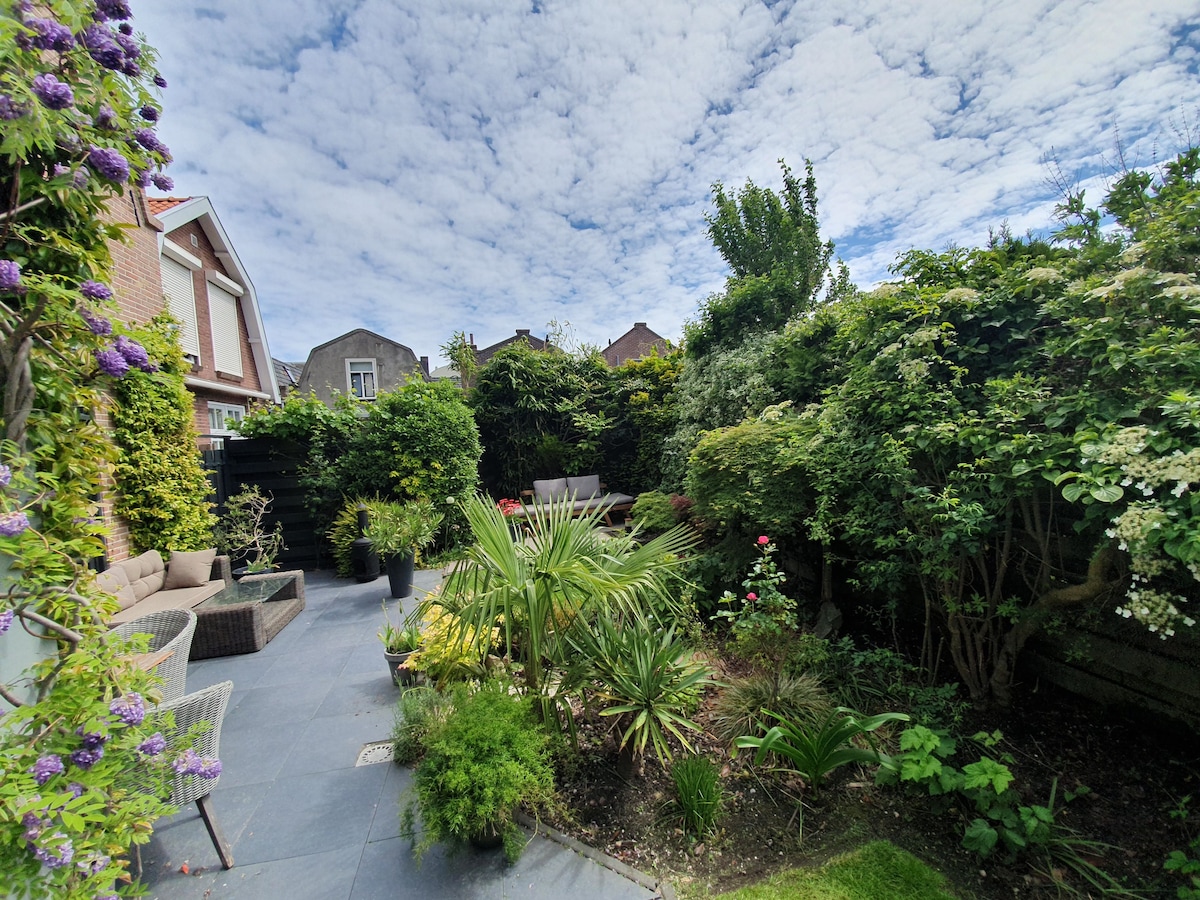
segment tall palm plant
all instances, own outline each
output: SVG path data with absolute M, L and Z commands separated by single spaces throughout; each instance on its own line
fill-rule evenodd
M 514 537 L 509 520 L 488 498 L 479 495 L 466 502 L 464 510 L 476 540 L 463 560 L 457 563 L 434 602 L 456 614 L 463 634 L 488 635 L 499 622 L 506 653 L 524 663 L 524 690 L 542 698 L 543 714 L 549 713 L 553 692 L 546 676 L 555 667 L 563 666 L 570 654 L 566 631 L 590 622 L 601 611 L 621 621 L 650 606 L 672 611 L 679 601 L 670 594 L 671 576 L 695 543 L 695 536 L 685 528 L 677 528 L 641 545 L 630 534 L 611 535 L 598 529 L 603 508 L 574 518 L 570 499 L 529 507 L 525 533 Z

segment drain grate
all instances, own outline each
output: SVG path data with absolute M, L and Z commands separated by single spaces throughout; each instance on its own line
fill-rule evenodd
M 379 741 L 364 745 L 357 758 L 356 767 L 393 761 L 393 746 L 391 741 Z

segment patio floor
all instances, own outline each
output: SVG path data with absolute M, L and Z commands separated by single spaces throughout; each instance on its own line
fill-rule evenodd
M 363 585 L 320 571 L 306 573 L 307 608 L 258 653 L 191 662 L 187 671 L 189 692 L 229 679 L 235 683 L 220 741 L 223 773 L 211 801 L 218 821 L 233 849 L 235 868 L 223 871 L 194 804 L 156 823 L 151 843 L 142 847 L 143 880 L 153 898 L 277 898 L 325 900 L 418 897 L 424 900 L 521 897 L 590 900 L 645 900 L 671 894 L 669 886 L 651 887 L 654 881 L 595 854 L 536 833 L 517 866 L 505 867 L 501 852 L 468 850 L 452 855 L 439 845 L 428 852 L 418 868 L 408 839 L 400 836 L 400 800 L 410 782 L 410 770 L 388 761 L 357 766 L 363 746 L 389 739 L 398 690 L 388 678 L 377 633 L 382 621 L 381 603 L 388 593 L 386 576 Z M 417 587 L 428 591 L 440 581 L 439 571 L 419 571 Z M 416 603 L 411 597 L 401 602 L 406 612 Z M 395 619 L 396 601 L 388 601 Z

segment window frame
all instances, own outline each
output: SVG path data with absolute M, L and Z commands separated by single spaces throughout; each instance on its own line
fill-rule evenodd
M 376 358 L 345 358 L 346 383 L 348 392 L 360 400 L 369 401 L 376 399 L 378 392 L 378 367 Z M 371 386 L 369 396 L 364 386 L 361 392 L 354 390 L 354 376 L 359 374 L 360 378 L 365 374 L 370 374 Z M 354 364 L 370 366 L 369 370 L 360 370 L 356 371 L 352 368 Z

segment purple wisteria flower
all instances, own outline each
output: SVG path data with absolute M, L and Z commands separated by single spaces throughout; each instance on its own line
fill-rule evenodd
M 160 141 L 156 134 L 150 129 L 139 129 L 134 132 L 134 137 L 137 142 L 148 151 L 157 152 L 165 156 L 170 156 L 168 147 Z
M 69 84 L 59 81 L 53 74 L 43 73 L 34 78 L 31 89 L 45 107 L 54 110 L 61 110 L 72 106 L 74 102 L 73 92 Z
M 115 698 L 111 701 L 109 709 L 112 714 L 128 725 L 135 726 L 140 724 L 145 716 L 145 709 L 143 699 L 138 693 L 132 692 Z
M 144 189 L 148 187 L 150 183 L 150 174 L 148 170 L 138 168 L 134 166 L 130 179 L 131 182 Z
M 0 515 L 0 536 L 11 537 L 18 536 L 30 527 L 30 523 L 25 513 L 19 510 Z
M 194 750 L 189 748 L 174 761 L 172 765 L 175 772 L 179 775 L 197 775 L 203 765 L 203 760 Z
M 166 79 L 160 74 L 156 74 L 153 78 L 154 84 L 161 89 L 165 89 L 168 87 L 168 83 Z
M 136 60 L 141 54 L 141 48 L 134 38 L 122 32 L 119 32 L 114 35 L 114 40 L 122 49 L 128 61 Z
M 28 812 L 22 818 L 22 824 L 25 828 L 23 835 L 27 842 L 31 842 L 37 839 L 41 834 L 45 823 L 36 813 Z
M 112 333 L 112 326 L 111 321 L 104 317 L 93 313 L 86 309 L 80 307 L 80 314 L 87 324 L 92 333 L 98 335 L 108 335 Z
M 33 775 L 38 785 L 43 785 L 55 775 L 62 773 L 65 769 L 62 759 L 57 754 L 48 754 L 40 757 L 28 771 Z
M 152 367 L 146 350 L 140 343 L 124 336 L 117 336 L 114 346 L 130 366 L 135 366 L 144 371 L 154 371 L 157 367 Z
M 138 745 L 137 750 L 141 753 L 147 756 L 156 756 L 162 753 L 167 745 L 164 736 L 157 732 Z
M 125 157 L 118 151 L 114 149 L 92 146 L 88 155 L 88 163 L 100 176 L 112 182 L 121 183 L 125 182 L 129 176 L 129 164 Z
M 53 19 L 33 19 L 25 23 L 38 33 L 32 40 L 32 45 L 40 49 L 64 52 L 73 48 L 75 44 L 74 36 L 69 28 Z
M 19 286 L 21 281 L 21 272 L 19 264 L 11 260 L 0 260 L 0 290 L 13 290 Z
M 93 876 L 104 870 L 112 860 L 108 855 L 98 855 L 86 860 L 79 860 L 76 864 L 78 869 L 82 872 L 88 875 Z
M 222 762 L 218 759 L 205 757 L 202 761 L 197 773 L 201 779 L 215 779 L 222 773 Z
M 129 364 L 121 353 L 115 349 L 110 348 L 94 352 L 94 356 L 101 371 L 114 378 L 121 378 L 129 371 Z
M 80 292 L 86 297 L 92 300 L 99 301 L 109 300 L 113 295 L 111 288 L 104 284 L 93 280 L 86 280 L 80 286 Z
M 80 166 L 75 172 L 73 176 L 72 183 L 76 189 L 82 189 L 86 188 L 90 174 L 90 170 L 85 166 Z
M 57 845 L 54 849 L 30 844 L 30 849 L 36 859 L 50 869 L 57 869 L 69 864 L 73 858 L 74 850 L 71 842 L 62 832 L 56 832 L 51 838 L 51 840 L 59 839 Z
M 0 464 L 0 487 L 6 487 L 10 484 L 12 477 L 12 471 L 10 467 L 6 465 Z
M 68 788 L 74 797 L 77 798 L 81 796 L 85 791 L 85 786 L 78 782 L 69 782 Z
M 104 749 L 101 745 L 94 748 L 89 748 L 85 746 L 72 752 L 70 755 L 71 762 L 78 767 L 85 770 L 89 769 L 104 756 Z
M 97 23 L 91 25 L 77 36 L 78 40 L 87 50 L 90 56 L 100 65 L 111 70 L 120 71 L 124 66 L 126 61 L 123 49 L 115 40 L 112 31 L 101 24 Z
M 127 0 L 97 0 L 96 7 L 97 18 L 103 17 L 107 19 L 122 20 L 131 18 L 132 14 L 129 6 Z
M 123 34 L 128 35 L 132 35 L 133 31 L 132 25 L 127 22 L 121 22 L 118 26 L 118 31 Z
M 141 72 L 140 66 L 135 62 L 131 60 L 127 60 L 121 70 L 126 75 L 131 78 L 136 78 L 140 76 Z
M 9 630 L 14 619 L 14 610 L 5 610 L 0 612 L 0 636 L 4 635 Z
M 174 187 L 173 179 L 161 173 L 157 173 L 151 176 L 152 183 L 160 190 L 167 192 L 172 191 Z
M 94 750 L 102 747 L 108 739 L 106 735 L 100 732 L 84 732 L 82 726 L 76 729 L 76 734 L 80 736 L 84 748 L 90 750 Z
M 100 108 L 93 120 L 94 125 L 99 129 L 106 130 L 115 130 L 117 123 L 117 115 L 110 105 L 104 104 Z
M 4 94 L 0 94 L 0 120 L 13 120 L 21 117 L 25 114 L 27 110 L 25 106 L 14 101 L 11 96 Z
M 147 105 L 140 108 L 139 113 L 141 117 L 147 121 L 153 122 L 157 122 L 160 116 L 160 113 L 158 109 L 149 105 Z

